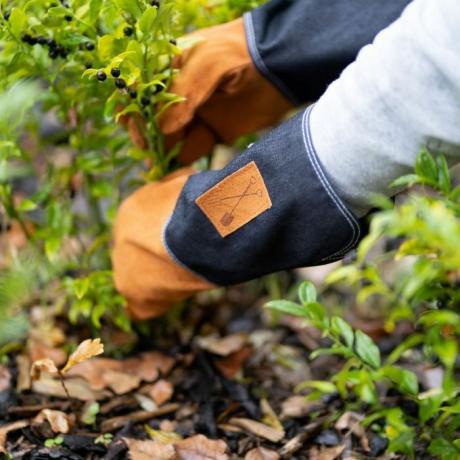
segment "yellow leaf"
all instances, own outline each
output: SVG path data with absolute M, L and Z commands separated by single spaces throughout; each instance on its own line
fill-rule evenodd
M 88 339 L 81 343 L 68 359 L 68 360 L 65 366 L 62 370 L 62 373 L 69 371 L 72 367 L 79 363 L 87 360 L 104 352 L 104 347 L 99 338 L 94 340 Z

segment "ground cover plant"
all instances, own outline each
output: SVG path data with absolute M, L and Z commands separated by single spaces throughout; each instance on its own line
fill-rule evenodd
M 414 189 L 396 208 L 386 199 L 375 197 L 378 212 L 372 217 L 369 235 L 341 266 L 308 271 L 304 274 L 280 274 L 246 285 L 201 295 L 167 317 L 148 323 L 132 324 L 124 312 L 124 300 L 113 288 L 110 260 L 111 223 L 121 199 L 138 186 L 174 170 L 176 149 L 166 150 L 156 119 L 167 106 L 181 101 L 168 90 L 175 72 L 170 64 L 183 48 L 194 44 L 179 38 L 187 31 L 232 19 L 262 2 L 241 0 L 178 0 L 0 1 L 0 191 L 1 209 L 0 264 L 0 450 L 7 458 L 260 459 L 456 459 L 460 457 L 459 344 L 460 324 L 460 190 L 451 177 L 442 155 L 422 151 L 412 173 L 393 184 Z M 317 280 L 299 282 L 299 276 Z

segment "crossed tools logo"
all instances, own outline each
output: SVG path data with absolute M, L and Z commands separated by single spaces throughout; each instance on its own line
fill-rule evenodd
M 254 219 L 272 206 L 272 203 L 262 176 L 255 162 L 251 162 L 245 166 L 224 179 L 202 195 L 196 201 L 196 203 L 209 219 L 222 237 L 226 237 Z

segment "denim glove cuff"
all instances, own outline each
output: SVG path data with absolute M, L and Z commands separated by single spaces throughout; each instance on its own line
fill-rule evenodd
M 189 178 L 180 196 L 175 209 L 164 231 L 164 243 L 172 257 L 193 272 L 218 285 L 227 285 L 243 282 L 270 273 L 290 268 L 328 263 L 339 259 L 356 246 L 363 232 L 363 221 L 359 221 L 342 201 L 323 168 L 311 140 L 309 121 L 312 107 L 297 115 L 251 147 L 222 170 L 198 173 Z

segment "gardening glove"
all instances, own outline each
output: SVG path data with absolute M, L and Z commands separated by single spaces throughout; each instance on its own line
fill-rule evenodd
M 216 143 L 232 144 L 238 137 L 277 123 L 292 106 L 285 96 L 258 72 L 249 53 L 243 22 L 241 18 L 229 23 L 197 31 L 187 38 L 197 40 L 197 44 L 186 50 L 177 58 L 175 64 L 181 71 L 175 80 L 170 91 L 185 98 L 184 102 L 171 106 L 160 119 L 160 128 L 166 136 L 168 147 L 173 146 L 178 140 L 184 141 L 178 158 L 182 163 L 189 164 L 201 156 L 210 152 Z
M 128 310 L 133 318 L 141 320 L 157 316 L 167 312 L 174 304 L 200 290 L 211 289 L 213 285 L 190 272 L 171 257 L 163 245 L 163 230 L 174 209 L 178 197 L 188 177 L 193 173 L 193 169 L 182 169 L 170 175 L 159 182 L 147 185 L 138 190 L 124 202 L 118 212 L 114 230 L 114 249 L 112 255 L 115 283 L 118 290 L 123 293 L 128 302 Z
M 216 142 L 232 143 L 237 137 L 275 124 L 291 107 L 317 100 L 327 87 L 356 56 L 361 48 L 372 41 L 376 34 L 396 19 L 410 0 L 345 0 L 335 1 L 313 0 L 272 0 L 239 19 L 228 24 L 198 31 L 190 36 L 203 40 L 178 58 L 177 65 L 181 71 L 172 88 L 172 92 L 187 98 L 187 102 L 176 104 L 166 111 L 160 122 L 162 130 L 167 136 L 169 147 L 179 140 L 185 142 L 178 158 L 184 163 L 189 163 L 209 152 Z
M 458 163 L 460 156 L 459 105 L 460 59 L 457 47 L 460 40 L 460 5 L 457 0 L 415 0 L 404 12 L 401 18 L 377 37 L 328 89 L 316 104 L 301 112 L 256 143 L 221 170 L 197 173 L 182 181 L 174 196 L 177 202 L 170 218 L 161 213 L 158 218 L 164 226 L 162 244 L 151 240 L 160 234 L 153 215 L 147 229 L 139 229 L 135 220 L 148 220 L 142 214 L 145 210 L 131 199 L 123 208 L 118 225 L 126 225 L 121 231 L 125 237 L 115 245 L 133 240 L 135 249 L 131 254 L 128 246 L 115 257 L 115 273 L 121 292 L 134 297 L 130 279 L 144 273 L 148 282 L 138 282 L 135 297 L 144 299 L 167 284 L 168 294 L 177 290 L 184 295 L 192 291 L 196 282 L 200 288 L 208 286 L 234 284 L 283 269 L 326 263 L 339 259 L 356 246 L 366 229 L 365 216 L 370 210 L 369 197 L 374 193 L 394 194 L 387 184 L 410 170 L 421 147 L 439 146 L 451 163 Z M 151 245 L 171 256 L 163 261 L 180 263 L 188 277 L 194 277 L 189 289 L 181 290 L 182 278 L 177 277 L 177 282 L 144 272 L 153 251 L 144 250 L 145 261 L 137 254 Z M 146 192 L 145 202 L 151 204 L 157 197 Z M 420 166 L 431 171 L 432 166 L 425 164 Z

